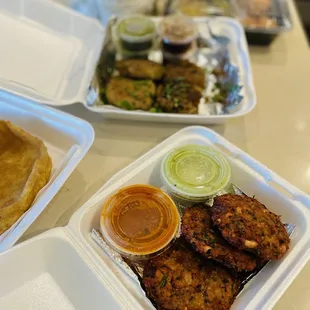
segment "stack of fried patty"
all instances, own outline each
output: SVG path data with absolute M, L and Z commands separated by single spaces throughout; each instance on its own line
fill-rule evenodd
M 149 297 L 154 300 L 159 309 L 184 310 L 212 309 L 223 310 L 229 309 L 240 290 L 240 273 L 253 271 L 263 263 L 269 260 L 282 258 L 289 248 L 290 239 L 279 217 L 270 211 L 256 199 L 241 195 L 226 194 L 214 198 L 214 203 L 212 207 L 202 204 L 196 205 L 186 209 L 182 218 L 182 234 L 185 242 L 179 241 L 163 254 L 148 261 L 144 269 L 143 280 Z

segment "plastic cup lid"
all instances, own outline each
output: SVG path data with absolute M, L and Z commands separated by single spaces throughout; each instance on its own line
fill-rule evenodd
M 180 44 L 186 44 L 192 41 L 196 38 L 198 34 L 196 26 L 194 20 L 189 17 L 183 15 L 179 15 L 170 15 L 164 18 L 161 23 L 158 29 L 159 35 L 165 43 Z
M 117 30 L 120 37 L 126 40 L 130 41 L 134 41 L 145 40 L 151 38 L 155 35 L 155 24 L 150 18 L 137 15 L 139 16 L 132 16 L 126 17 L 120 20 L 117 26 Z
M 231 171 L 228 161 L 224 156 L 212 147 L 197 145 L 188 145 L 176 149 L 169 153 L 162 163 L 162 178 L 169 190 L 177 194 L 190 196 L 191 197 L 200 197 L 211 196 L 227 186 L 230 181 Z

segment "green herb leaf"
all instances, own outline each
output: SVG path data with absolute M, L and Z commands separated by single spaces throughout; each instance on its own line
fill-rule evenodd
M 162 113 L 163 112 L 161 108 L 157 107 L 153 107 L 149 109 L 149 112 L 154 113 Z
M 166 286 L 168 277 L 167 275 L 163 275 L 162 279 L 160 283 L 160 287 L 162 288 Z
M 123 109 L 130 110 L 134 110 L 134 109 L 133 105 L 126 100 L 124 100 L 119 103 L 119 104 Z
M 216 95 L 213 97 L 213 100 L 214 102 L 225 103 L 225 97 L 220 93 Z
M 208 242 L 210 246 L 214 246 L 215 242 L 216 244 L 216 240 L 212 235 L 208 234 L 205 234 L 207 235 L 204 235 L 205 240 L 207 240 L 207 242 Z

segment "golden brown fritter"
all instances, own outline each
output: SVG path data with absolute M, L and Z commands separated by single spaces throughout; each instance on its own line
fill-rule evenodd
M 288 234 L 278 215 L 271 212 L 265 206 L 255 199 L 242 195 L 225 194 L 214 199 L 214 203 L 212 209 L 212 219 L 214 223 L 219 229 L 226 240 L 240 249 L 252 252 L 265 260 L 278 259 L 282 258 L 285 253 L 289 248 L 290 239 Z
M 182 219 L 182 233 L 185 238 L 193 247 L 196 251 L 204 256 L 204 257 L 212 259 L 221 263 L 227 267 L 232 268 L 239 272 L 242 271 L 251 271 L 256 268 L 256 259 L 247 253 L 239 250 L 231 245 L 221 236 L 219 232 L 212 229 L 212 223 L 208 208 L 208 206 L 198 205 L 186 209 Z
M 204 69 L 201 68 L 194 64 L 184 60 L 178 63 L 171 63 L 166 66 L 164 79 L 165 81 L 169 81 L 174 79 L 183 78 L 190 84 L 199 86 L 201 88 L 205 88 L 205 85 L 206 81 L 205 79 L 206 75 Z
M 148 296 L 155 301 L 158 306 L 170 310 L 199 310 L 203 309 L 208 310 L 229 310 L 239 290 L 239 281 L 228 271 L 224 268 L 210 261 L 202 259 L 192 251 L 185 248 L 178 244 L 174 246 L 162 254 L 146 263 L 143 275 L 143 282 L 147 291 Z
M 126 60 L 118 61 L 116 63 L 116 67 L 119 72 L 121 76 L 126 77 L 140 79 L 159 80 L 163 77 L 164 71 L 164 67 L 161 65 L 155 62 L 149 60 L 137 59 L 128 59 L 130 60 Z
M 156 91 L 156 87 L 154 83 L 149 80 L 145 80 L 137 81 L 124 78 L 120 77 L 114 77 L 108 82 L 106 89 L 106 96 L 109 103 L 118 107 L 129 110 L 141 109 L 144 110 L 149 110 L 152 105 L 155 95 Z
M 160 85 L 157 90 L 156 105 L 161 108 L 165 112 L 171 113 L 194 114 L 198 114 L 198 107 L 201 97 L 201 89 L 198 87 L 190 84 L 182 79 L 177 79 L 169 82 L 164 85 Z
M 0 213 L 0 235 L 8 229 L 30 208 L 38 193 L 48 182 L 51 174 L 52 166 L 52 160 L 43 141 L 9 122 L 0 120 Z

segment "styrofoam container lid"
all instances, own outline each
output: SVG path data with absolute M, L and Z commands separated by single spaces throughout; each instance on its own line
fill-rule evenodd
M 78 102 L 84 102 L 90 85 L 101 50 L 104 34 L 104 28 L 98 21 L 79 14 L 63 6 L 52 1 L 32 0 L 2 0 L 0 4 L 0 35 L 1 39 L 0 76 L 0 89 L 6 90 L 27 98 L 44 103 L 51 103 L 59 105 L 63 105 Z
M 32 310 L 36 309 L 61 310 L 86 310 L 90 309 L 95 310 L 105 309 L 110 310 L 132 309 L 143 310 L 138 304 L 128 293 L 126 289 L 114 281 L 113 277 L 104 266 L 99 271 L 92 265 L 87 257 L 81 253 L 79 248 L 70 237 L 65 228 L 56 228 L 15 247 L 0 255 L 0 309 L 15 309 Z

